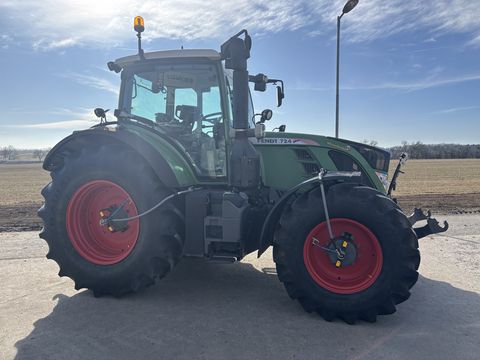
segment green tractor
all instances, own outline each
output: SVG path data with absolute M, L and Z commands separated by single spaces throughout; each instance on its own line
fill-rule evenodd
M 317 312 L 328 321 L 338 317 L 351 324 L 359 319 L 374 322 L 377 316 L 395 312 L 395 305 L 407 300 L 417 279 L 420 260 L 418 238 L 446 230 L 420 210 L 408 218 L 390 196 L 400 170 L 400 162 L 387 192 L 387 176 L 390 154 L 382 149 L 346 140 L 315 135 L 287 133 L 284 125 L 275 132 L 265 132 L 265 122 L 273 116 L 270 109 L 256 115 L 251 101 L 249 82 L 258 91 L 265 91 L 268 84 L 277 85 L 278 107 L 284 99 L 283 81 L 270 79 L 262 74 L 251 76 L 246 69 L 252 42 L 245 29 L 221 45 L 221 50 L 179 50 L 144 52 L 140 46 L 144 20 L 137 16 L 135 23 L 139 53 L 108 63 L 109 69 L 122 75 L 116 121 L 107 121 L 104 109 L 94 109 L 101 122 L 88 130 L 77 131 L 57 144 L 46 157 L 43 168 L 51 173 L 52 181 L 41 191 L 46 201 L 38 213 L 45 225 L 40 235 L 50 245 L 47 258 L 55 260 L 60 268 L 59 275 L 73 278 L 76 289 L 89 288 L 95 296 L 108 295 L 118 296 L 143 289 L 168 274 L 183 257 L 201 257 L 216 261 L 236 262 L 256 250 L 259 257 L 271 245 L 278 276 L 292 299 L 297 299 L 307 312 Z M 429 218 L 427 225 L 416 229 L 412 227 L 417 220 Z

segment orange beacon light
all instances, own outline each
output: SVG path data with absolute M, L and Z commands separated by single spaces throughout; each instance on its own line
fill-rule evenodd
M 139 33 L 143 32 L 145 30 L 144 21 L 143 17 L 139 16 L 136 16 L 134 19 L 134 30 L 138 32 Z

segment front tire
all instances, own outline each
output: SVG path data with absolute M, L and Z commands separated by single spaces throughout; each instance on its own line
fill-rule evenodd
M 307 312 L 317 311 L 325 320 L 330 321 L 338 317 L 352 324 L 358 319 L 375 322 L 378 314 L 390 314 L 396 311 L 395 305 L 407 300 L 410 295 L 409 289 L 414 285 L 418 278 L 417 270 L 420 262 L 417 238 L 406 217 L 393 201 L 374 189 L 364 186 L 345 183 L 332 185 L 328 188 L 327 201 L 333 232 L 335 237 L 346 237 L 350 253 L 345 258 L 345 263 L 337 263 L 338 258 L 327 250 L 330 242 L 322 202 L 320 189 L 316 188 L 300 196 L 284 211 L 274 236 L 274 259 L 279 277 L 291 298 L 298 300 Z M 343 244 L 343 238 L 338 243 Z
M 65 154 L 62 163 L 51 172 L 52 182 L 41 191 L 46 201 L 38 213 L 44 222 L 44 227 L 40 235 L 50 245 L 47 257 L 57 262 L 60 268 L 59 276 L 67 276 L 74 280 L 76 289 L 85 288 L 91 289 L 96 296 L 107 294 L 118 296 L 139 290 L 154 283 L 155 278 L 165 276 L 181 258 L 183 249 L 183 223 L 178 211 L 173 204 L 159 209 L 143 217 L 120 224 L 118 228 L 100 225 L 102 216 L 108 216 L 113 206 L 119 207 L 125 202 L 121 216 L 131 217 L 149 209 L 169 194 L 151 169 L 135 152 L 113 146 L 104 146 L 99 148 L 83 149 L 76 153 Z

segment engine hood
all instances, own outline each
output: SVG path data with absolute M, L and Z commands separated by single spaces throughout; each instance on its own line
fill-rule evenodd
M 331 170 L 351 171 L 356 169 L 351 168 L 353 163 L 357 163 L 355 167 L 362 171 L 365 177 L 365 183 L 378 189 L 384 191 L 384 186 L 381 179 L 386 179 L 391 154 L 386 150 L 355 142 L 344 139 L 339 139 L 318 135 L 298 133 L 276 132 L 268 132 L 263 139 L 249 138 L 261 155 L 264 170 L 262 176 L 266 184 L 276 188 L 285 188 L 303 181 L 318 172 L 320 168 Z

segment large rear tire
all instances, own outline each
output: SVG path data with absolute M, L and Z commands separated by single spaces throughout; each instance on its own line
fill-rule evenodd
M 336 256 L 325 250 L 329 245 L 330 241 L 319 187 L 300 196 L 284 211 L 274 236 L 274 259 L 279 277 L 291 298 L 298 300 L 307 312 L 317 311 L 325 320 L 330 321 L 338 317 L 349 323 L 354 323 L 358 319 L 372 322 L 376 321 L 377 315 L 390 314 L 396 311 L 395 305 L 407 300 L 410 295 L 409 289 L 414 285 L 418 278 L 417 270 L 420 262 L 417 237 L 406 217 L 393 201 L 374 189 L 364 186 L 346 183 L 329 186 L 327 194 L 327 200 L 334 236 L 339 237 L 344 234 L 353 238 L 346 244 L 351 250 L 350 263 L 343 265 L 337 264 Z
M 128 199 L 121 216 L 134 216 L 152 207 L 169 194 L 151 169 L 135 152 L 126 150 L 122 147 L 104 146 L 99 148 L 83 149 L 76 153 L 65 154 L 62 163 L 51 172 L 52 182 L 41 191 L 46 201 L 38 213 L 45 223 L 40 237 L 46 240 L 49 246 L 47 257 L 57 262 L 60 268 L 59 276 L 67 276 L 74 280 L 76 289 L 85 288 L 93 290 L 95 296 L 107 294 L 118 296 L 139 290 L 154 283 L 155 278 L 165 276 L 181 258 L 183 250 L 183 220 L 178 210 L 171 203 L 139 219 L 119 224 L 118 228 L 100 225 L 101 213 L 105 216 L 112 212 L 106 209 L 112 206 L 119 207 Z

